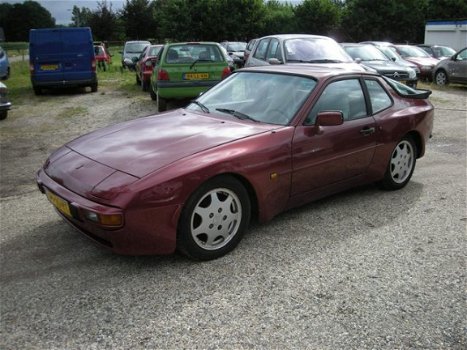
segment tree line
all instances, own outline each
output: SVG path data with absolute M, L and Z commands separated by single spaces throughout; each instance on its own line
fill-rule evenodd
M 99 0 L 95 11 L 85 7 L 73 6 L 71 27 L 91 27 L 95 40 L 120 41 L 135 39 L 150 39 L 155 42 L 203 40 L 217 41 L 228 40 L 238 40 L 243 41 L 269 34 L 290 33 L 305 33 L 331 36 L 340 41 L 385 40 L 396 42 L 423 42 L 425 24 L 426 20 L 453 20 L 464 19 L 467 15 L 467 2 L 456 0 L 305 0 L 301 1 L 255 0 L 127 0 L 121 10 L 114 10 L 111 3 L 106 0 Z M 37 2 L 29 0 L 22 3 L 11 4 L 5 3 L 0 4 L 0 24 L 8 41 L 27 41 L 29 29 L 55 27 L 55 20 L 50 13 Z

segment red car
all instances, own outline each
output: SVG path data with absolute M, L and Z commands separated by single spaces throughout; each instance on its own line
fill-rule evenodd
M 65 220 L 97 243 L 123 254 L 170 254 L 177 249 L 192 258 L 205 260 L 217 258 L 231 251 L 240 240 L 253 216 L 261 222 L 267 221 L 283 211 L 354 186 L 375 182 L 385 189 L 394 190 L 403 188 L 411 178 L 417 158 L 422 157 L 433 127 L 434 109 L 428 98 L 430 91 L 414 89 L 376 74 L 305 65 L 297 66 L 267 66 L 239 70 L 206 92 L 186 107 L 108 127 L 83 136 L 61 147 L 50 156 L 37 174 L 38 186 Z
M 108 65 L 112 63 L 111 56 L 110 54 L 104 45 L 95 45 L 94 48 L 97 67 L 103 69 L 104 71 L 107 69 Z
M 135 66 L 136 74 L 136 82 L 141 85 L 143 91 L 148 91 L 150 84 L 150 80 L 154 66 L 157 61 L 157 56 L 164 45 L 147 45 L 144 49 L 137 61 Z
M 431 56 L 425 51 L 423 49 L 416 46 L 408 45 L 394 45 L 397 52 L 403 59 L 410 62 L 414 64 L 419 68 L 420 72 L 419 80 L 432 80 L 433 70 L 439 60 Z

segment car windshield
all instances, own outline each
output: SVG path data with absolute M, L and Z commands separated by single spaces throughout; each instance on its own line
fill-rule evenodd
M 161 50 L 161 46 L 152 46 L 154 47 L 150 47 L 149 51 L 148 56 L 157 56 L 160 50 Z
M 429 54 L 422 49 L 414 46 L 396 46 L 399 51 L 402 57 L 431 57 Z
M 401 59 L 403 58 L 399 55 L 397 53 L 395 50 L 388 46 L 381 46 L 377 48 L 384 53 L 387 57 L 396 61 Z
M 360 58 L 363 61 L 387 61 L 388 59 L 382 52 L 372 45 L 367 45 L 363 46 L 344 46 L 345 51 L 354 59 Z
M 247 44 L 243 42 L 231 42 L 227 45 L 227 49 L 229 52 L 233 52 L 244 51 L 245 49 Z
M 439 46 L 432 48 L 435 54 L 435 57 L 449 57 L 455 54 L 456 53 L 455 50 L 449 47 Z
M 188 44 L 179 44 L 171 45 L 168 49 L 166 57 L 166 62 L 175 64 L 182 63 L 200 62 L 204 61 L 209 62 L 221 62 L 225 61 L 225 56 L 220 52 L 219 46 L 212 44 L 203 44 L 192 43 Z
M 127 43 L 125 46 L 125 52 L 132 53 L 141 53 L 148 44 L 146 43 Z
M 197 99 L 197 103 L 190 104 L 186 109 L 214 113 L 231 117 L 278 125 L 286 125 L 290 122 L 316 85 L 316 81 L 309 77 L 275 73 L 265 73 L 241 71 L 234 74 L 211 89 Z
M 325 38 L 298 38 L 294 39 L 289 39 L 284 42 L 284 50 L 286 57 L 286 61 L 291 62 L 297 62 L 324 63 L 328 62 L 332 63 L 351 62 L 353 61 L 349 55 L 343 50 L 341 46 L 332 40 Z

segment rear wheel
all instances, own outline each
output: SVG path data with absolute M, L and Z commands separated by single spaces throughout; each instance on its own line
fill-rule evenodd
M 223 176 L 212 179 L 198 188 L 188 200 L 181 214 L 177 239 L 177 248 L 186 255 L 194 259 L 203 260 L 215 259 L 224 255 L 234 249 L 241 239 L 249 223 L 251 212 L 251 206 L 248 194 L 244 186 L 235 178 L 228 176 Z
M 42 89 L 39 87 L 33 86 L 33 88 L 35 95 L 41 95 L 42 93 Z
M 97 92 L 98 88 L 98 84 L 96 83 L 92 85 L 91 86 L 91 92 Z
M 149 89 L 149 81 L 142 80 L 141 82 L 141 86 L 143 91 L 148 91 Z
M 141 81 L 137 73 L 136 76 L 136 84 L 139 85 L 141 84 Z
M 157 96 L 153 89 L 153 87 L 151 83 L 149 89 L 150 95 L 152 100 L 155 101 L 157 100 Z
M 393 151 L 383 180 L 379 182 L 380 187 L 387 190 L 395 190 L 403 188 L 409 181 L 415 168 L 417 151 L 416 145 L 410 136 L 406 136 L 397 144 Z
M 167 100 L 163 98 L 160 97 L 158 91 L 156 94 L 157 108 L 159 112 L 162 112 L 167 110 Z
M 8 112 L 7 110 L 3 111 L 0 111 L 0 120 L 3 120 L 7 118 Z

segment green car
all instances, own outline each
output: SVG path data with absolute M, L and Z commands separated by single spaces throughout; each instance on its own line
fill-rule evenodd
M 212 42 L 188 42 L 186 43 L 176 43 L 166 44 L 163 49 L 159 52 L 158 58 L 151 77 L 150 95 L 153 100 L 157 101 L 157 107 L 158 111 L 165 111 L 167 108 L 167 101 L 174 99 L 183 99 L 197 97 L 200 93 L 204 92 L 216 84 L 231 73 L 227 60 L 219 44 Z

